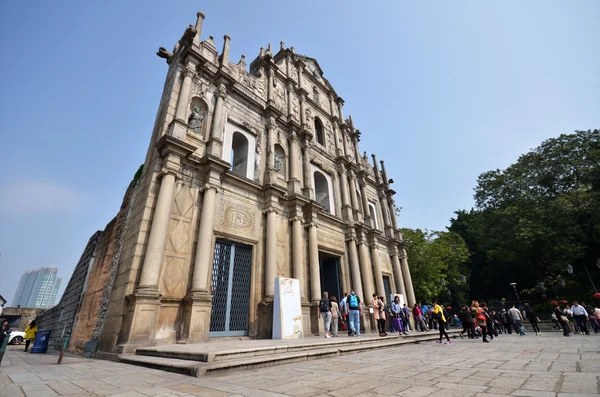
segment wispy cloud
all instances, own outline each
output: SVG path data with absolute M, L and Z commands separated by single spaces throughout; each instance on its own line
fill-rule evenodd
M 16 215 L 28 215 L 44 213 L 61 213 L 77 211 L 81 209 L 88 198 L 86 194 L 77 190 L 72 187 L 51 180 L 28 177 L 14 178 L 0 181 L 0 213 Z

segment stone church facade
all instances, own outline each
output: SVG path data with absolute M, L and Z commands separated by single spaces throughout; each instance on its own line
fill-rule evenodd
M 259 338 L 271 336 L 274 278 L 280 276 L 300 279 L 304 334 L 320 334 L 317 305 L 323 291 L 338 297 L 353 288 L 367 305 L 373 292 L 402 294 L 411 307 L 415 302 L 409 267 L 394 212 L 394 195 L 383 163 L 359 152 L 360 131 L 355 128 L 351 117 L 343 118 L 343 100 L 325 77 L 317 61 L 285 47 L 283 42 L 275 54 L 269 45 L 247 66 L 244 55 L 237 64 L 229 61 L 230 38 L 225 34 L 223 50 L 219 54 L 211 37 L 200 41 L 204 15 L 200 12 L 195 26 L 189 25 L 171 53 L 162 47 L 157 54 L 168 63 L 167 75 L 141 178 L 131 197 L 119 257 L 98 342 L 100 351 L 121 353 L 156 343 L 199 342 L 211 337 L 244 335 Z

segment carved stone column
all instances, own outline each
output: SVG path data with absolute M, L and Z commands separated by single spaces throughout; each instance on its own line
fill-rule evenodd
M 267 72 L 268 79 L 266 80 L 268 81 L 267 88 L 267 101 L 268 103 L 273 101 L 273 96 L 274 92 L 273 85 L 273 77 L 274 73 L 273 69 L 269 69 Z
M 370 246 L 371 252 L 371 256 L 373 264 L 373 269 L 375 281 L 375 285 L 377 289 L 378 296 L 385 296 L 386 301 L 387 303 L 391 297 L 385 295 L 385 290 L 383 281 L 383 277 L 381 267 L 381 265 L 379 261 L 377 245 L 374 244 Z
M 298 138 L 296 133 L 292 132 L 289 139 L 289 148 L 290 156 L 289 160 L 290 168 L 290 176 L 288 184 L 288 188 L 289 194 L 301 194 L 300 173 L 300 157 L 298 145 Z
M 216 101 L 214 115 L 212 119 L 211 134 L 211 140 L 209 146 L 209 153 L 214 156 L 221 158 L 223 149 L 223 120 L 224 116 L 223 111 L 224 100 L 227 94 L 226 86 L 224 84 L 220 84 L 216 93 Z
M 399 293 L 403 295 L 405 301 L 409 301 L 406 293 L 404 278 L 401 268 L 400 261 L 398 257 L 398 252 L 391 253 L 392 264 L 396 289 Z
M 287 88 L 288 99 L 287 102 L 287 112 L 288 120 L 291 120 L 291 117 L 293 117 L 293 87 L 292 83 L 288 83 Z
M 196 254 L 193 268 L 192 283 L 191 290 L 184 300 L 183 321 L 182 338 L 190 343 L 195 342 L 202 342 L 208 340 L 212 297 L 209 285 L 209 279 L 212 270 L 211 261 L 213 249 L 212 245 L 215 208 L 215 200 L 218 187 L 208 184 L 203 188 L 204 194 L 196 248 Z
M 344 166 L 340 164 L 338 168 L 341 191 L 342 201 L 342 215 L 345 220 L 351 221 L 354 219 L 353 216 L 352 208 L 349 203 L 348 194 L 348 185 L 347 174 Z
M 360 184 L 362 200 L 363 201 L 363 205 L 364 221 L 366 225 L 374 229 L 375 227 L 375 221 L 370 214 L 368 202 L 368 200 L 366 188 L 366 184 L 364 180 L 362 180 Z
M 306 121 L 305 110 L 305 99 L 304 95 L 300 95 L 299 99 L 300 105 L 300 122 L 302 129 L 304 129 Z
M 311 199 L 315 199 L 314 190 L 312 184 L 312 175 L 310 161 L 310 154 L 311 146 L 310 141 L 306 140 L 303 155 L 304 184 L 303 194 Z
M 313 222 L 308 225 L 309 243 L 310 278 L 311 292 L 311 301 L 314 303 L 320 301 L 321 297 L 321 289 L 320 274 L 319 263 L 318 248 L 317 225 Z
M 402 271 L 404 278 L 407 295 L 408 305 L 413 307 L 416 302 L 413 286 L 412 280 L 407 260 L 406 253 L 403 249 L 403 256 L 401 259 L 401 263 Z
M 297 215 L 296 217 L 292 218 L 292 260 L 293 270 L 292 268 L 293 277 L 299 280 L 300 286 L 301 301 L 306 301 L 306 286 L 304 272 L 303 255 L 304 257 L 303 248 L 303 236 L 302 227 L 303 219 Z
M 351 238 L 346 240 L 348 245 L 349 254 L 349 258 L 352 282 L 350 288 L 355 290 L 360 299 L 365 303 L 366 300 L 362 286 L 362 279 L 360 269 L 360 264 L 357 252 L 356 242 L 356 238 Z
M 363 299 L 365 303 L 370 301 L 374 292 L 373 284 L 372 269 L 371 262 L 369 256 L 369 249 L 364 241 L 359 241 L 358 245 L 359 247 L 360 260 L 361 270 L 361 275 L 363 283 L 363 291 L 368 296 Z
M 275 139 L 274 135 L 276 126 L 276 121 L 274 117 L 269 117 L 266 124 L 267 132 L 267 169 L 265 175 L 265 179 L 266 183 L 273 183 L 276 181 L 275 160 L 275 144 L 274 146 Z
M 265 295 L 268 297 L 273 297 L 274 293 L 274 280 L 276 276 L 277 265 L 276 254 L 276 238 L 277 232 L 276 228 L 277 214 L 275 210 L 271 208 L 265 211 L 267 216 L 266 223 L 267 227 L 266 234 L 265 276 Z
M 194 73 L 190 68 L 186 67 L 182 72 L 183 78 L 180 90 L 174 119 L 170 126 L 171 129 L 170 134 L 179 139 L 184 140 L 188 129 L 186 117 L 188 105 L 189 103 L 192 80 Z
M 140 279 L 138 290 L 158 290 L 158 281 L 161 268 L 171 212 L 174 191 L 176 178 L 176 173 L 164 169 L 154 213 L 153 216 Z
M 394 234 L 392 228 L 390 224 L 390 219 L 389 208 L 386 196 L 382 193 L 380 193 L 379 197 L 380 201 L 380 205 L 382 209 L 383 221 L 384 219 L 385 232 L 386 236 L 392 238 L 394 237 Z
M 395 212 L 395 208 L 393 200 L 388 196 L 386 201 L 389 207 L 390 216 L 393 230 L 394 232 L 398 230 L 397 220 Z
M 357 221 L 362 222 L 362 214 L 359 209 L 358 199 L 356 192 L 356 180 L 354 172 L 351 168 L 348 172 L 349 182 L 350 182 L 349 187 L 352 206 L 353 214 L 353 219 Z
M 204 194 L 196 248 L 196 254 L 194 263 L 191 292 L 209 292 L 208 280 L 211 270 L 212 243 L 215 211 L 215 200 L 217 191 L 217 187 L 212 185 L 206 185 L 204 188 Z

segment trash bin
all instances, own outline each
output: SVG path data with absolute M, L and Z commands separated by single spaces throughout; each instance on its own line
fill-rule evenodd
M 33 345 L 31 349 L 31 354 L 40 353 L 45 353 L 47 352 L 50 339 L 51 330 L 38 330 Z

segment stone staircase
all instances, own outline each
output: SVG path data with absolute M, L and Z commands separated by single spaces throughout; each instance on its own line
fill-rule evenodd
M 337 356 L 344 354 L 357 353 L 374 349 L 381 349 L 434 340 L 438 339 L 438 332 L 419 333 L 415 332 L 408 336 L 391 335 L 383 338 L 376 336 L 349 337 L 345 336 L 329 339 L 312 337 L 299 341 L 253 340 L 245 341 L 234 346 L 230 343 L 224 342 L 214 342 L 185 345 L 171 345 L 142 348 L 137 349 L 135 355 L 119 355 L 120 362 L 194 376 L 200 376 L 227 371 L 251 369 Z M 451 337 L 456 337 L 458 330 L 453 330 L 448 332 Z

